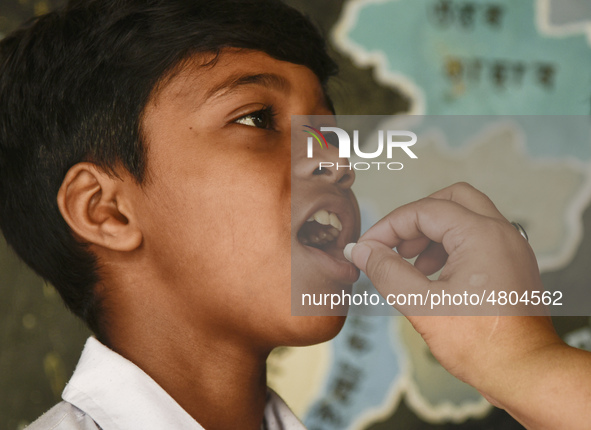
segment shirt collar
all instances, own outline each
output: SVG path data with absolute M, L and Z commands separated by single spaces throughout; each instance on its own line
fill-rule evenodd
M 90 337 L 87 341 L 75 371 L 62 394 L 62 398 L 87 414 L 104 430 L 147 430 L 167 428 L 182 430 L 204 430 L 172 397 L 149 376 L 133 363 L 102 344 L 95 337 Z M 265 414 L 265 421 L 268 429 L 285 430 L 306 430 L 303 425 L 277 394 L 269 390 Z
M 279 395 L 269 388 L 268 393 L 267 402 L 264 415 L 265 417 L 266 429 L 273 430 L 306 430 L 304 426 Z
M 104 430 L 117 429 L 153 429 L 172 428 L 184 430 L 204 430 L 201 426 L 165 391 L 150 377 L 133 363 L 108 348 L 91 336 L 87 341 L 74 373 L 62 394 L 62 398 L 86 413 Z

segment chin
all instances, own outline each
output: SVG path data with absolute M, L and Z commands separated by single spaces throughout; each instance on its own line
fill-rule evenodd
M 341 330 L 346 320 L 346 316 L 340 315 L 324 316 L 314 315 L 308 316 L 290 316 L 290 331 L 289 335 L 285 337 L 279 346 L 309 346 L 327 341 L 335 337 Z

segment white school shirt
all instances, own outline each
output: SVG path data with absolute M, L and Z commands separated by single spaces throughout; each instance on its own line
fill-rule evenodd
M 150 377 L 133 363 L 105 346 L 92 336 L 87 341 L 75 371 L 62 394 L 63 400 L 26 428 L 32 430 L 159 430 L 164 429 L 187 430 L 204 430 L 173 398 Z M 278 395 L 269 389 L 264 416 L 264 428 L 271 430 L 306 430 L 303 425 Z

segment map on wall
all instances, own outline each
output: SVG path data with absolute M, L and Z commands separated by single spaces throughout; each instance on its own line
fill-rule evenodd
M 578 130 L 584 137 L 569 135 L 569 127 L 541 140 L 537 127 L 520 115 L 589 115 L 591 91 L 591 3 L 586 1 L 510 0 L 353 0 L 346 3 L 331 35 L 334 46 L 360 67 L 374 66 L 376 79 L 383 85 L 395 87 L 407 95 L 411 103 L 409 114 L 434 115 L 511 115 L 511 121 L 483 122 L 476 120 L 460 133 L 444 126 L 431 132 L 419 156 L 418 169 L 407 169 L 396 179 L 408 186 L 383 184 L 370 174 L 358 175 L 355 190 L 374 189 L 374 195 L 363 194 L 361 205 L 365 229 L 395 207 L 426 195 L 453 182 L 467 181 L 488 194 L 506 217 L 525 225 L 543 274 L 564 268 L 572 261 L 583 239 L 583 214 L 591 200 L 591 136 L 587 130 Z M 433 358 L 424 343 L 404 318 L 352 316 L 334 341 L 305 350 L 281 350 L 271 359 L 270 381 L 304 419 L 309 429 L 369 429 L 393 415 L 403 395 L 416 416 L 430 423 L 459 422 L 486 415 L 491 407 L 476 391 L 447 374 Z M 315 375 L 316 385 L 293 390 L 303 373 Z M 577 331 L 576 339 L 591 339 L 590 327 Z M 292 371 L 281 370 L 287 361 Z M 359 283 L 369 283 L 363 275 Z

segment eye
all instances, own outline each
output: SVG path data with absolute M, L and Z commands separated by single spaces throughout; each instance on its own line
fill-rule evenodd
M 265 129 L 274 129 L 274 119 L 275 115 L 276 115 L 272 106 L 270 106 L 248 114 L 241 117 L 234 121 L 236 123 L 253 127 Z

